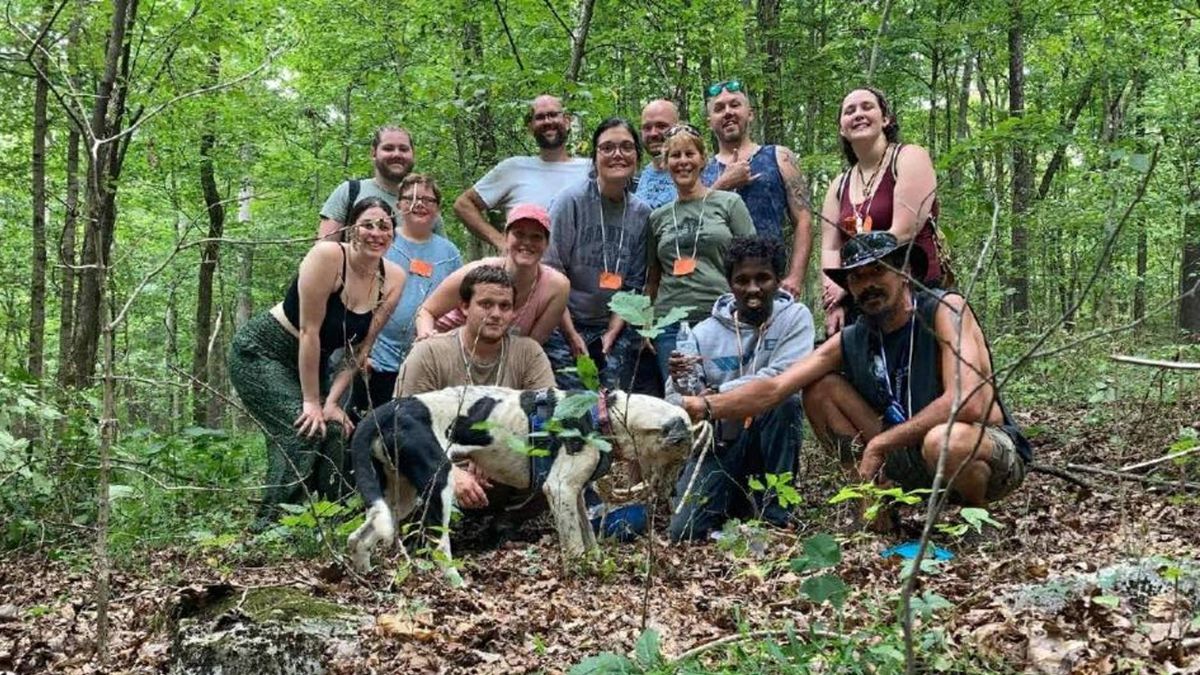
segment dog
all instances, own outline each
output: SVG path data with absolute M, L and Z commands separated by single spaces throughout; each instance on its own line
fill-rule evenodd
M 571 394 L 558 390 L 520 391 L 496 387 L 464 386 L 393 400 L 373 410 L 356 428 L 350 445 L 358 490 L 367 508 L 366 521 L 347 538 L 353 568 L 362 574 L 370 569 L 370 552 L 381 542 L 393 543 L 398 524 L 422 507 L 422 522 L 440 528 L 438 547 L 444 562 L 450 561 L 449 523 L 454 503 L 453 487 L 449 477 L 451 463 L 471 459 L 492 481 L 523 490 L 540 488 L 546 496 L 564 554 L 576 556 L 596 546 L 583 500 L 584 485 L 600 476 L 612 461 L 630 462 L 645 480 L 640 491 L 668 489 L 691 450 L 707 442 L 712 430 L 705 422 L 692 426 L 684 410 L 659 398 L 617 391 L 575 395 L 574 403 L 594 398 L 595 405 L 579 417 L 555 416 L 555 411 Z M 446 566 L 446 575 L 461 582 L 452 566 Z M 612 447 L 601 451 L 597 434 Z M 540 447 L 540 452 L 527 452 L 527 442 Z M 549 435 L 541 426 L 558 430 Z

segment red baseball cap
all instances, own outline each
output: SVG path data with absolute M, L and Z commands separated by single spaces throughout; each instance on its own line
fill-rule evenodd
M 548 233 L 550 232 L 550 219 L 546 209 L 535 203 L 525 203 L 514 206 L 508 213 L 506 223 L 506 230 L 517 222 L 526 220 L 536 222 Z

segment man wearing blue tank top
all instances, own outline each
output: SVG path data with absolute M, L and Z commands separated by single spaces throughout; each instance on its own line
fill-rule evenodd
M 781 281 L 780 287 L 798 299 L 802 297 L 811 247 L 811 226 L 809 189 L 793 152 L 782 145 L 758 145 L 749 136 L 749 124 L 754 115 L 744 84 L 740 80 L 732 79 L 710 85 L 705 91 L 706 109 L 710 128 L 717 138 L 718 152 L 710 159 L 701 176 L 703 182 L 714 189 L 732 191 L 740 195 L 748 208 L 758 235 L 784 240 L 783 224 L 786 217 L 794 226 L 792 254 L 787 276 Z

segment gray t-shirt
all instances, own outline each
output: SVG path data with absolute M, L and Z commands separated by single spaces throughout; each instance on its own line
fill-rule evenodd
M 345 225 L 344 221 L 349 211 L 349 193 L 350 181 L 342 181 L 330 195 L 321 208 L 320 216 L 325 219 L 331 219 Z M 382 187 L 372 178 L 359 179 L 359 191 L 355 201 L 357 203 L 368 197 L 376 197 L 388 203 L 395 213 L 394 220 L 399 225 L 398 195 L 388 191 Z M 439 235 L 443 233 L 443 222 L 439 214 L 434 222 L 433 231 Z
M 596 326 L 607 324 L 610 314 L 608 302 L 617 290 L 642 291 L 645 281 L 646 246 L 650 207 L 632 193 L 626 192 L 624 200 L 617 202 L 602 197 L 594 180 L 588 178 L 569 186 L 559 193 L 550 210 L 552 238 L 542 262 L 563 272 L 571 280 L 568 307 L 574 322 L 581 325 Z M 619 274 L 622 279 L 620 290 L 600 288 L 600 276 L 605 272 Z
M 587 176 L 592 163 L 584 158 L 571 158 L 563 162 L 547 162 L 536 156 L 515 156 L 503 160 L 482 177 L 473 187 L 488 208 L 507 210 L 516 205 L 526 203 L 536 203 L 548 209 L 556 195 L 565 187 L 574 183 Z

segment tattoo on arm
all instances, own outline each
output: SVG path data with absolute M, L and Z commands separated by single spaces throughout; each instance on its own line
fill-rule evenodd
M 804 208 L 810 211 L 814 211 L 811 200 L 811 194 L 803 173 L 800 168 L 794 154 L 789 150 L 784 153 L 784 158 L 795 173 L 786 180 L 786 186 L 790 195 Z

